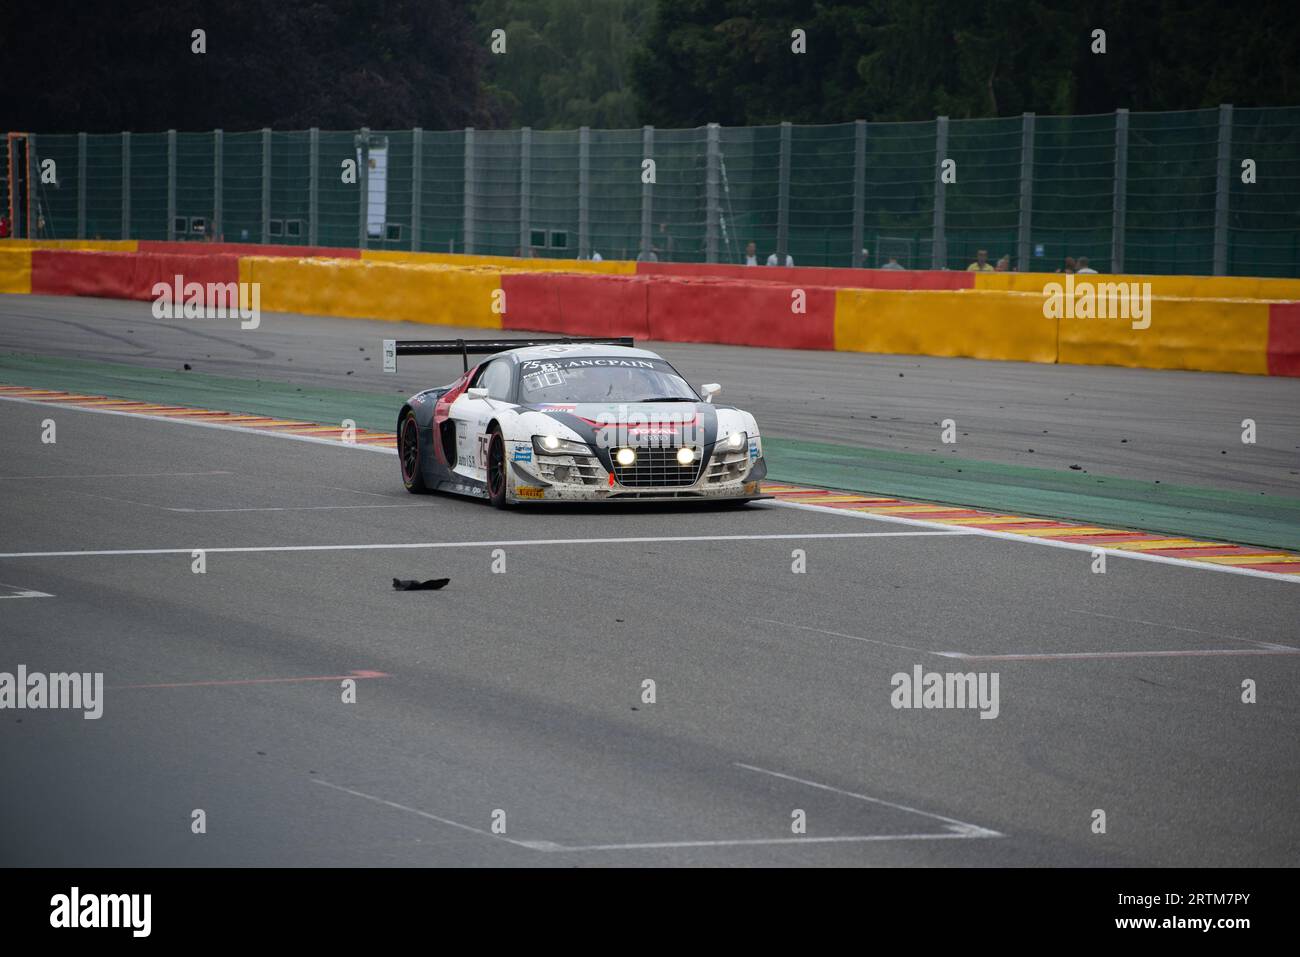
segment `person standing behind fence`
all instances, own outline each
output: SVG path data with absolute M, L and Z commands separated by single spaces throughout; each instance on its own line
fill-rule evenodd
M 988 262 L 988 253 L 986 249 L 979 249 L 977 252 L 976 261 L 972 263 L 967 267 L 967 271 L 994 271 L 994 267 Z
M 745 255 L 743 265 L 748 266 L 758 266 L 758 261 L 757 256 L 756 243 L 750 240 L 745 247 Z
M 767 263 L 768 266 L 777 266 L 779 263 L 778 254 L 774 252 L 768 256 Z M 785 267 L 794 267 L 793 257 L 787 252 L 785 259 Z
M 1081 274 L 1096 274 L 1098 270 L 1092 269 L 1089 265 L 1089 261 L 1087 257 L 1078 257 L 1077 264 L 1076 273 Z

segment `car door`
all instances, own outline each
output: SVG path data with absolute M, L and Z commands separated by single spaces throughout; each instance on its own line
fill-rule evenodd
M 480 481 L 486 481 L 487 442 L 487 428 L 495 413 L 510 396 L 513 383 L 513 364 L 509 358 L 497 358 L 481 366 L 469 382 L 469 388 L 451 404 L 450 414 L 456 425 L 456 459 L 453 471 L 460 475 Z M 471 395 L 468 389 L 486 388 L 490 391 L 487 399 Z

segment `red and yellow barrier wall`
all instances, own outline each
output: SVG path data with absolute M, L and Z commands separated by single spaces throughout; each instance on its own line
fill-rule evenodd
M 258 282 L 263 310 L 575 335 L 629 335 L 639 339 L 795 348 L 1300 376 L 1300 280 L 1177 276 L 1091 276 L 1090 281 L 1151 283 L 1152 322 L 1143 330 L 1122 319 L 1045 318 L 1044 285 L 1066 279 L 1056 274 L 936 272 L 560 260 L 236 244 L 93 241 L 28 242 L 0 240 L 0 292 L 151 300 L 157 282 Z

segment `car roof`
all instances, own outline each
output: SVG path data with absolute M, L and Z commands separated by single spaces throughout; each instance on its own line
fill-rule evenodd
M 659 354 L 646 350 L 632 347 L 583 343 L 566 343 L 558 342 L 554 345 L 532 346 L 510 350 L 501 354 L 508 355 L 517 362 L 521 361 L 563 357 L 586 357 L 590 356 L 611 357 L 627 357 L 660 359 Z

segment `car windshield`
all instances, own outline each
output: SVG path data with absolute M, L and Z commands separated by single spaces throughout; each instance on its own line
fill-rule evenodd
M 657 401 L 694 402 L 700 399 L 690 385 L 664 360 L 644 358 L 602 357 L 558 358 L 525 361 L 520 364 L 521 383 L 519 401 L 525 404 L 635 402 Z

